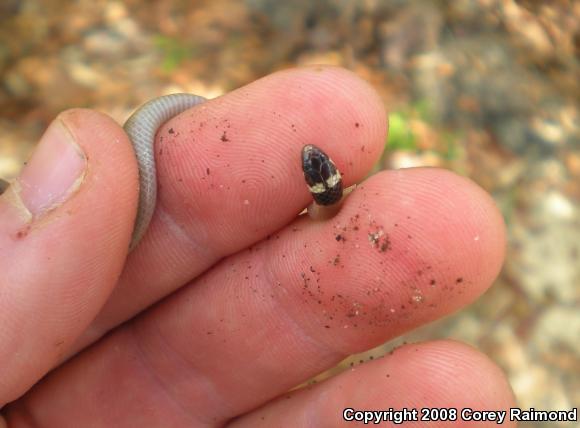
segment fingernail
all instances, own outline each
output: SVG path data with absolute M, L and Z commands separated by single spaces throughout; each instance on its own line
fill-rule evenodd
M 56 119 L 49 127 L 42 137 L 31 158 L 18 179 L 21 201 L 34 217 L 38 217 L 44 213 L 57 207 L 63 203 L 79 188 L 85 173 L 87 162 L 86 157 L 69 130 L 60 119 Z

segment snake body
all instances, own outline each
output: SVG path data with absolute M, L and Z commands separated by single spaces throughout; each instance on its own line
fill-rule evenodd
M 157 187 L 154 145 L 155 137 L 158 130 L 165 122 L 182 112 L 205 101 L 203 97 L 191 94 L 179 93 L 158 97 L 144 104 L 135 111 L 124 124 L 123 128 L 128 135 L 132 143 L 138 164 L 139 174 L 139 198 L 137 214 L 130 246 L 131 250 L 135 248 L 147 230 L 155 209 L 157 194 Z M 316 204 L 320 206 L 336 206 L 343 196 L 342 178 L 337 168 L 328 155 L 316 146 L 310 144 L 304 146 L 301 153 L 301 161 L 305 179 Z M 320 217 L 319 210 L 316 210 L 316 217 Z
M 130 249 L 134 249 L 143 236 L 149 225 L 155 209 L 157 194 L 157 186 L 154 144 L 156 133 L 160 126 L 173 117 L 186 110 L 205 101 L 203 97 L 191 94 L 179 93 L 158 97 L 142 105 L 128 118 L 123 127 L 131 141 L 138 164 L 139 176 L 139 198 L 137 214 L 130 246 Z

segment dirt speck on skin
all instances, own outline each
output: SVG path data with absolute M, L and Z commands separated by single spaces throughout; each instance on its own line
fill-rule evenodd
M 412 298 L 412 301 L 415 303 L 422 303 L 424 300 L 424 296 L 421 294 L 414 294 Z
M 407 322 L 420 307 L 433 307 L 433 302 L 429 301 L 429 295 L 424 295 L 422 289 L 415 285 L 420 281 L 426 289 L 430 283 L 432 287 L 436 284 L 432 267 L 426 264 L 417 268 L 410 273 L 415 276 L 402 285 L 407 287 L 411 286 L 411 293 L 403 300 L 393 299 L 388 287 L 377 277 L 378 283 L 373 283 L 366 293 L 366 298 L 362 301 L 358 300 L 359 294 L 347 295 L 330 294 L 326 297 L 322 296 L 317 281 L 312 280 L 302 292 L 306 303 L 322 305 L 324 317 L 319 328 L 328 325 L 335 329 L 354 329 L 366 326 L 381 329 L 393 323 Z M 375 219 L 364 203 L 358 207 L 363 211 L 347 219 L 339 220 L 333 226 L 333 234 L 326 239 L 337 241 L 337 245 L 363 250 L 366 244 L 379 253 L 387 255 L 377 260 L 378 265 L 383 265 L 384 260 L 388 262 L 392 249 L 394 239 L 405 239 L 406 234 L 401 230 L 405 221 L 389 222 L 388 229 Z M 341 253 L 337 251 L 335 256 L 329 259 L 326 266 L 344 269 L 346 264 Z
M 383 240 L 380 244 L 379 249 L 380 252 L 386 252 L 389 248 L 390 250 L 391 245 L 390 241 L 389 236 L 390 235 L 386 234 Z
M 175 134 L 175 132 L 173 128 L 170 128 L 168 131 L 169 134 Z
M 391 244 L 390 240 L 389 235 L 385 233 L 382 229 L 380 229 L 373 232 L 368 232 L 368 239 L 372 246 L 376 248 L 381 252 L 385 252 L 391 248 Z
M 27 225 L 22 228 L 18 230 L 15 234 L 15 236 L 16 240 L 20 240 L 26 238 L 28 235 L 31 229 L 31 225 Z
M 369 241 L 372 245 L 376 247 L 378 244 L 381 237 L 381 235 L 380 231 L 378 232 L 371 232 L 368 234 L 369 240 Z

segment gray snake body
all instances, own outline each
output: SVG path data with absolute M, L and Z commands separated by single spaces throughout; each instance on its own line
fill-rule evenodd
M 131 140 L 138 164 L 139 174 L 139 199 L 136 219 L 129 249 L 134 249 L 147 230 L 155 209 L 157 194 L 156 166 L 155 162 L 154 143 L 157 131 L 161 125 L 173 117 L 186 110 L 205 101 L 203 97 L 191 94 L 179 93 L 158 97 L 142 105 L 128 118 L 123 127 Z
M 138 164 L 139 174 L 139 198 L 137 214 L 130 246 L 131 250 L 135 248 L 147 230 L 155 209 L 157 194 L 157 186 L 154 144 L 157 131 L 161 125 L 173 117 L 186 110 L 205 101 L 203 97 L 191 94 L 179 93 L 156 98 L 142 105 L 131 115 L 124 125 L 124 129 L 132 143 Z M 301 158 L 301 163 L 307 185 L 318 207 L 314 215 L 308 210 L 313 218 L 320 217 L 320 211 L 329 206 L 337 206 L 343 195 L 342 179 L 340 173 L 328 155 L 315 145 L 309 144 L 302 147 Z

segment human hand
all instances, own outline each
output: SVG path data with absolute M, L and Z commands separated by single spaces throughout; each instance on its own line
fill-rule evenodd
M 279 72 L 182 114 L 161 127 L 156 140 L 159 187 L 157 210 L 147 233 L 135 251 L 127 255 L 137 203 L 137 170 L 132 150 L 122 129 L 107 116 L 83 109 L 64 112 L 49 128 L 28 167 L 0 199 L 0 405 L 8 426 L 68 427 L 293 426 L 341 426 L 344 408 L 367 409 L 452 407 L 501 410 L 513 406 L 513 396 L 501 371 L 476 350 L 452 341 L 437 341 L 403 346 L 390 354 L 303 390 L 286 391 L 350 356 L 468 305 L 487 289 L 498 273 L 504 254 L 504 224 L 490 197 L 470 181 L 444 170 L 424 168 L 381 172 L 365 180 L 347 197 L 336 217 L 319 222 L 297 215 L 311 199 L 300 170 L 300 149 L 311 142 L 323 148 L 340 168 L 346 186 L 361 181 L 382 152 L 387 125 L 381 101 L 368 85 L 342 69 L 319 67 Z

